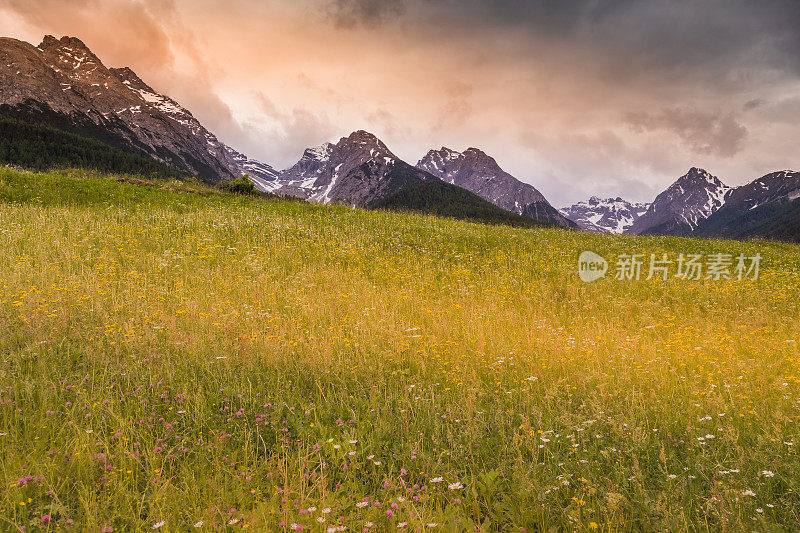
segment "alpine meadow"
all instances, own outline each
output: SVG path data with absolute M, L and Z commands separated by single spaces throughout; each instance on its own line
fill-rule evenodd
M 800 0 L 0 0 L 0 533 L 293 533 L 719 533 L 800 532 Z
M 195 183 L 73 171 L 38 173 L 0 169 L 0 435 L 0 531 L 281 530 L 326 531 L 623 531 L 796 530 L 800 521 L 800 378 L 800 317 L 800 248 L 789 244 L 607 235 L 558 229 L 485 225 L 416 214 L 318 205 L 266 196 L 235 195 Z M 762 256 L 759 279 L 615 279 L 612 272 L 592 284 L 579 281 L 577 258 L 586 249 L 604 256 L 696 253 Z

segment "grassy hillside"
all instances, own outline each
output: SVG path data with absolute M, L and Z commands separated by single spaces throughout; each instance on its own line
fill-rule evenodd
M 144 174 L 149 175 L 154 173 L 164 177 L 180 178 L 189 176 L 143 155 L 135 154 L 97 140 L 75 134 L 49 126 L 0 116 L 0 163 L 42 170 L 53 168 L 69 168 L 77 166 L 84 168 L 107 172 Z
M 436 180 L 431 179 L 417 183 L 375 203 L 372 207 L 376 209 L 385 209 L 399 211 L 408 211 L 477 222 L 482 222 L 522 227 L 540 227 L 546 224 L 504 210 L 465 189 Z
M 0 530 L 140 531 L 169 530 L 325 531 L 344 525 L 348 531 L 567 531 L 796 530 L 800 521 L 800 377 L 800 316 L 800 250 L 795 245 L 603 236 L 548 229 L 512 229 L 409 214 L 355 210 L 216 193 L 191 184 L 93 176 L 78 172 L 42 175 L 0 170 L 0 472 Z M 761 253 L 764 258 L 759 281 L 578 281 L 576 260 L 582 250 L 592 250 L 611 260 L 623 253 Z

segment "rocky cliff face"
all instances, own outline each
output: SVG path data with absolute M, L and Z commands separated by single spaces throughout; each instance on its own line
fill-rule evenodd
M 237 153 L 222 143 L 187 110 L 171 99 L 158 93 L 143 81 L 129 68 L 108 68 L 78 38 L 46 36 L 38 48 L 16 39 L 0 38 L 0 101 L 4 114 L 59 125 L 74 132 L 97 138 L 116 146 L 143 154 L 210 181 L 235 178 L 246 172 L 247 158 L 237 160 Z
M 495 160 L 477 148 L 468 148 L 463 153 L 444 147 L 439 150 L 431 150 L 417 164 L 417 168 L 430 173 L 448 183 L 467 189 L 503 209 L 531 218 L 565 227 L 576 227 L 575 223 L 569 220 L 550 205 L 542 194 L 531 185 L 524 183 L 502 170 Z

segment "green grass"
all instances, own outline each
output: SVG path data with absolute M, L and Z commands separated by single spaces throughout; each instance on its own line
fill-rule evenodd
M 0 171 L 0 530 L 146 531 L 163 522 L 162 530 L 229 530 L 278 531 L 301 524 L 306 532 L 346 525 L 348 531 L 390 531 L 403 524 L 410 531 L 619 531 L 796 530 L 800 525 L 799 347 L 800 248 L 784 244 L 601 236 L 567 231 L 489 226 L 416 215 L 356 210 L 226 194 L 183 182 L 151 182 L 132 177 L 104 177 L 78 172 L 35 174 Z M 623 253 L 761 253 L 764 257 L 759 281 L 579 281 L 576 274 L 578 253 L 589 248 L 612 260 Z

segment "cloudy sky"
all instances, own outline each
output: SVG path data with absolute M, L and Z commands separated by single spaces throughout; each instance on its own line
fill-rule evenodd
M 596 195 L 648 201 L 692 166 L 702 167 L 734 186 L 775 170 L 800 169 L 800 0 L 538 0 L 0 0 L 0 34 L 38 44 L 45 34 L 78 36 L 109 66 L 130 66 L 149 84 L 180 102 L 229 145 L 281 169 L 293 164 L 306 147 L 337 139 L 358 128 L 376 133 L 399 156 L 414 164 L 430 149 L 445 146 L 460 150 L 475 146 L 494 156 L 505 170 L 540 189 L 557 207 Z

